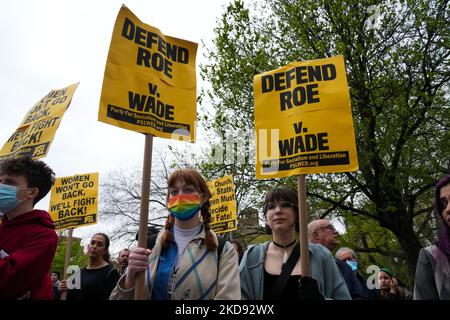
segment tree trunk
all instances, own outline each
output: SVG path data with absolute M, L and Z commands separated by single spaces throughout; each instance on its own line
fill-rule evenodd
M 413 281 L 409 284 L 411 291 L 413 288 L 413 284 L 415 277 L 415 273 L 419 252 L 422 246 L 416 235 L 412 229 L 412 226 L 405 226 L 397 230 L 390 230 L 395 234 L 398 239 L 399 243 L 406 255 L 406 259 L 408 266 L 409 278 Z

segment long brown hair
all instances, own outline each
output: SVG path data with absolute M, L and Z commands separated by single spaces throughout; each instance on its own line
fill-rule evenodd
M 170 196 L 170 188 L 174 186 L 178 181 L 182 181 L 192 186 L 200 193 L 202 201 L 201 213 L 205 230 L 206 246 L 209 251 L 217 248 L 217 244 L 215 243 L 213 235 L 209 225 L 211 217 L 209 210 L 211 194 L 206 182 L 198 172 L 192 169 L 178 169 L 171 174 L 168 179 L 168 190 L 166 198 L 167 203 Z M 162 235 L 162 247 L 163 249 L 167 248 L 172 237 L 170 230 L 173 226 L 175 222 L 175 217 L 170 213 L 165 224 L 165 229 Z
M 103 256 L 103 260 L 108 263 L 110 263 L 110 255 L 109 250 L 110 242 L 109 238 L 106 234 L 102 233 L 97 233 L 92 236 L 91 241 L 95 236 L 99 235 L 103 237 L 104 239 L 105 244 L 105 249 L 106 251 L 104 255 Z

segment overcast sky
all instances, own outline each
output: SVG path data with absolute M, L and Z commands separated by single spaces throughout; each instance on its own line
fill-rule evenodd
M 139 0 L 126 2 L 111 0 L 94 1 L 80 0 L 75 1 L 23 0 L 6 1 L 1 0 L 0 37 L 0 148 L 4 144 L 33 105 L 52 89 L 59 89 L 80 81 L 70 106 L 63 117 L 47 156 L 42 159 L 52 167 L 58 177 L 91 172 L 100 172 L 100 180 L 113 169 L 142 167 L 144 135 L 96 121 L 105 65 L 114 24 L 122 2 L 142 21 L 157 28 L 164 34 L 198 43 L 197 63 L 204 61 L 201 41 L 210 44 L 217 19 L 222 13 L 228 0 L 175 0 L 169 1 Z M 89 226 L 77 229 L 73 235 L 87 237 L 97 231 L 99 226 Z M 154 147 L 163 149 L 172 141 L 154 138 Z M 49 200 L 49 195 L 37 204 L 36 208 L 48 210 Z M 197 94 L 202 85 L 197 67 Z

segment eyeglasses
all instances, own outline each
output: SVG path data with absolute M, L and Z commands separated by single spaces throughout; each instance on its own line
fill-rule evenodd
M 328 229 L 332 231 L 333 233 L 337 231 L 334 226 L 330 224 L 331 225 L 323 226 L 318 228 L 313 232 L 315 232 L 322 229 Z
M 279 202 L 275 202 L 277 203 L 270 202 L 266 204 L 266 211 L 269 210 L 275 209 L 278 206 L 285 209 L 288 208 L 294 208 L 295 206 L 292 202 L 288 201 L 281 201 Z

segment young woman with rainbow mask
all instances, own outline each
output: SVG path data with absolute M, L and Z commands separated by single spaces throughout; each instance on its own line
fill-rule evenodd
M 167 207 L 170 212 L 163 230 L 159 234 L 152 252 L 144 248 L 136 248 L 131 251 L 129 259 L 127 272 L 119 281 L 112 293 L 110 299 L 133 299 L 136 273 L 145 271 L 146 277 L 146 291 L 148 299 L 157 300 L 169 300 L 240 299 L 240 288 L 237 253 L 229 242 L 225 242 L 219 258 L 218 254 L 219 242 L 217 236 L 209 227 L 210 217 L 209 211 L 211 194 L 204 179 L 193 169 L 178 169 L 170 175 L 168 181 Z

